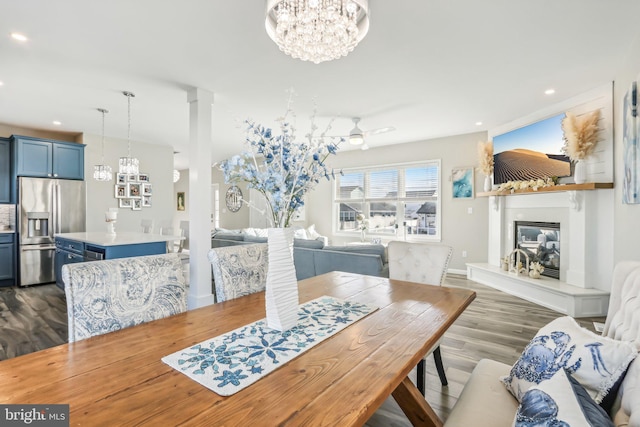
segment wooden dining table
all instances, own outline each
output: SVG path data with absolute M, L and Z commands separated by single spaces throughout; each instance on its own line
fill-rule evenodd
M 392 395 L 414 425 L 437 426 L 443 424 L 407 376 L 475 297 L 475 293 L 469 290 L 425 285 L 337 271 L 299 281 L 299 298 L 302 303 L 324 295 L 378 306 L 379 309 L 329 338 L 232 396 L 220 396 L 162 362 L 162 357 L 265 317 L 265 301 L 263 292 L 204 307 L 159 320 L 69 344 L 62 345 L 0 362 L 0 404 L 70 404 L 70 426 L 126 426 L 141 425 L 164 426 L 191 425 L 212 426 L 359 426 L 364 424 L 388 396 Z

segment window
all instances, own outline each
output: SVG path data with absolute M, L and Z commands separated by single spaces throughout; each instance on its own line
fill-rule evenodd
M 376 237 L 440 239 L 440 161 L 384 166 L 375 168 L 343 170 L 343 174 L 337 178 L 334 192 L 335 232 L 339 234 L 359 234 L 362 221 L 357 220 L 359 215 L 367 221 L 367 234 Z

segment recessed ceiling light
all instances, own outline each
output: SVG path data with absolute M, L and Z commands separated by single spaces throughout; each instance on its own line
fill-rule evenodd
M 60 121 L 54 120 L 53 123 L 54 125 L 59 126 L 62 124 Z
M 3 86 L 4 84 L 4 82 L 0 81 L 0 86 Z
M 479 121 L 474 124 L 477 126 L 481 126 L 483 123 L 480 121 Z
M 19 33 L 14 33 L 16 32 L 12 33 L 11 34 L 11 38 L 13 38 L 13 39 L 21 42 L 25 42 L 29 39 L 24 35 Z
M 547 89 L 544 93 L 547 95 L 551 95 L 555 93 L 555 89 Z

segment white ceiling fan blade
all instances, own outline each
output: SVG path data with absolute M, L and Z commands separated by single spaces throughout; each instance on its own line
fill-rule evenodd
M 388 132 L 396 130 L 394 129 L 396 128 L 391 126 L 389 127 L 384 127 L 370 130 L 364 131 L 364 136 L 367 136 L 379 134 Z

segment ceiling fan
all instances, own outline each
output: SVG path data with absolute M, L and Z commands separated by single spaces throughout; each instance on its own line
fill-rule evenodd
M 362 149 L 365 150 L 369 148 L 367 144 L 365 144 L 365 137 L 378 134 L 393 131 L 396 129 L 393 127 L 385 127 L 369 130 L 364 131 L 358 127 L 358 123 L 362 120 L 358 117 L 354 117 L 352 120 L 354 124 L 354 127 L 345 138 L 348 139 L 349 143 L 353 145 L 362 145 Z

